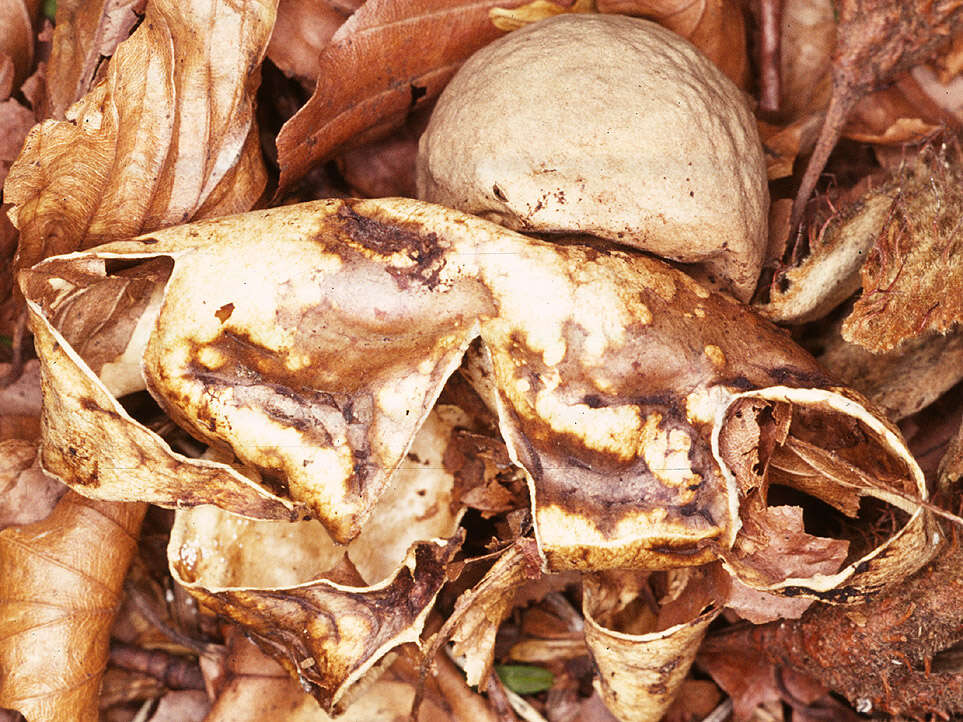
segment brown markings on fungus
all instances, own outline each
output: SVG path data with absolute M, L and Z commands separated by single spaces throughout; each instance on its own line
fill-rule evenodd
M 347 201 L 337 210 L 336 217 L 348 238 L 363 248 L 385 256 L 404 253 L 415 265 L 409 268 L 386 267 L 395 279 L 401 290 L 406 290 L 410 282 L 414 281 L 431 290 L 440 284 L 440 275 L 446 264 L 445 254 L 448 249 L 435 232 L 424 233 L 422 228 L 415 224 L 392 223 L 388 224 L 358 213 L 351 201 Z
M 257 644 L 277 659 L 296 677 L 327 711 L 339 711 L 341 700 L 350 685 L 395 645 L 417 640 L 427 612 L 446 579 L 447 566 L 460 547 L 460 536 L 443 543 L 419 542 L 387 584 L 370 587 L 347 585 L 337 587 L 326 578 L 293 587 L 274 589 L 207 589 L 190 578 L 190 570 L 177 560 L 175 570 L 189 583 L 191 592 L 217 613 L 226 615 L 242 626 Z M 302 664 L 312 658 L 313 664 Z

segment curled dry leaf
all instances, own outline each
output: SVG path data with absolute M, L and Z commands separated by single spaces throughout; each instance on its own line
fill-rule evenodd
M 193 218 L 224 214 L 249 209 L 267 184 L 251 102 L 259 80 L 259 67 L 274 21 L 272 0 L 247 0 L 239 6 L 216 0 L 150 2 L 143 24 L 115 51 L 103 80 L 67 112 L 67 121 L 46 120 L 31 131 L 19 161 L 12 167 L 4 188 L 5 201 L 12 203 L 11 217 L 21 233 L 18 267 L 27 267 L 47 256 L 71 251 Z
M 345 692 L 397 645 L 418 640 L 423 622 L 445 577 L 445 568 L 459 544 L 437 540 L 454 536 L 460 516 L 451 510 L 452 478 L 440 463 L 451 431 L 432 414 L 415 438 L 409 457 L 395 475 L 395 482 L 372 512 L 378 523 L 370 526 L 346 548 L 333 542 L 316 520 L 291 523 L 247 520 L 207 506 L 177 512 L 168 551 L 172 576 L 208 606 L 238 623 L 275 657 L 329 710 L 341 707 Z
M 807 202 L 855 104 L 870 92 L 885 87 L 898 76 L 932 57 L 963 28 L 963 6 L 953 3 L 933 3 L 926 0 L 907 2 L 900 0 L 842 0 L 835 6 L 838 16 L 836 45 L 833 55 L 832 92 L 821 132 L 800 184 L 794 204 L 792 226 L 797 225 Z
M 500 428 L 512 459 L 527 471 L 538 548 L 550 569 L 660 568 L 707 563 L 732 546 L 739 529 L 740 502 L 752 489 L 753 473 L 738 456 L 720 454 L 719 439 L 745 434 L 727 449 L 759 444 L 734 418 L 749 401 L 790 406 L 802 430 L 807 474 L 791 476 L 787 484 L 839 503 L 869 495 L 906 512 L 905 524 L 886 542 L 830 577 L 782 582 L 782 593 L 845 597 L 882 583 L 888 564 L 902 574 L 928 549 L 927 515 L 906 498 L 926 495 L 921 473 L 898 435 L 860 396 L 834 387 L 816 362 L 777 329 L 721 294 L 711 293 L 683 273 L 646 256 L 538 241 L 462 213 L 418 201 L 390 199 L 373 201 L 321 201 L 189 225 L 45 262 L 22 276 L 46 384 L 43 465 L 83 493 L 187 507 L 208 502 L 251 517 L 288 519 L 309 510 L 338 542 L 356 537 L 469 343 L 480 335 L 489 364 Z M 171 416 L 203 441 L 231 450 L 243 464 L 235 466 L 181 458 L 128 416 L 60 331 L 70 314 L 53 321 L 59 303 L 95 278 L 105 281 L 134 264 L 164 258 L 173 263 L 160 306 L 142 339 L 145 383 Z M 818 430 L 851 427 L 860 431 L 846 466 L 830 464 L 811 449 L 838 451 L 836 437 Z M 729 567 L 749 584 L 758 583 L 750 565 L 733 562 Z M 879 464 L 888 472 L 878 485 L 864 483 Z M 132 352 L 124 338 L 115 347 Z
M 541 577 L 541 564 L 535 541 L 528 538 L 518 540 L 503 553 L 479 583 L 458 598 L 454 610 L 432 640 L 425 658 L 427 665 L 448 641 L 454 641 L 453 654 L 464 659 L 463 667 L 468 685 L 484 688 L 492 668 L 496 632 L 515 606 L 515 593 L 523 583 Z
M 103 76 L 106 60 L 112 56 L 119 44 L 127 38 L 139 18 L 144 18 L 145 0 L 96 0 L 88 3 L 76 0 L 59 0 L 56 7 L 56 19 L 50 57 L 47 67 L 45 108 L 40 116 L 63 120 L 69 107 L 89 92 Z
M 28 718 L 56 722 L 92 722 L 98 719 L 98 698 L 101 676 L 107 663 L 110 628 L 121 599 L 121 586 L 136 546 L 138 532 L 146 504 L 117 504 L 89 500 L 75 493 L 67 493 L 47 519 L 29 526 L 10 528 L 0 532 L 0 577 L 5 581 L 0 606 L 0 706 L 15 709 Z
M 731 0 L 701 0 L 694 2 L 687 0 L 597 0 L 597 9 L 603 13 L 614 13 L 648 18 L 687 39 L 712 61 L 731 80 L 742 89 L 747 89 L 749 81 L 749 66 L 745 22 L 741 6 Z
M 34 26 L 40 7 L 40 0 L 5 0 L 0 6 L 0 100 L 6 100 L 12 91 L 18 90 L 21 84 L 31 71 L 34 58 Z
M 622 722 L 658 722 L 670 707 L 693 661 L 706 630 L 722 609 L 713 604 L 712 588 L 701 575 L 693 573 L 690 577 L 690 587 L 682 598 L 669 602 L 654 620 L 644 613 L 626 615 L 627 606 L 620 576 L 586 576 L 583 588 L 583 612 L 585 619 L 585 641 L 599 673 L 594 684 L 608 707 Z M 618 623 L 606 614 L 610 613 L 613 601 L 617 601 L 622 613 Z M 633 627 L 631 634 L 621 629 L 622 625 Z M 645 621 L 637 622 L 636 615 Z
M 277 18 L 267 51 L 269 59 L 287 75 L 294 77 L 306 85 L 313 86 L 318 78 L 319 55 L 339 27 L 363 4 L 362 0 L 279 0 Z
M 412 109 L 422 107 L 438 96 L 457 68 L 475 51 L 502 34 L 489 19 L 489 11 L 496 7 L 511 8 L 523 4 L 525 0 L 403 0 L 369 0 L 342 25 L 324 48 L 318 60 L 317 85 L 309 102 L 284 125 L 277 139 L 281 191 L 289 187 L 315 165 L 343 150 L 380 138 L 401 125 Z
M 737 579 L 755 590 L 834 601 L 857 600 L 887 584 L 906 577 L 932 558 L 943 536 L 931 516 L 909 498 L 927 499 L 925 478 L 894 425 L 877 412 L 871 412 L 870 403 L 852 391 L 809 389 L 772 388 L 741 393 L 725 412 L 730 423 L 720 425 L 714 441 L 726 463 L 723 468 L 743 491 L 740 512 L 745 524 L 732 549 L 722 553 L 723 563 Z M 803 534 L 795 511 L 770 509 L 767 505 L 770 489 L 777 485 L 815 497 L 849 518 L 872 511 L 872 500 L 863 511 L 863 497 L 886 503 L 883 515 L 898 514 L 899 521 L 883 543 L 851 545 L 846 555 L 838 542 Z M 797 559 L 792 554 L 804 548 L 806 553 Z M 790 554 L 780 565 L 779 556 L 789 550 Z
M 871 252 L 860 270 L 863 292 L 843 326 L 843 338 L 876 353 L 890 351 L 906 340 L 931 332 L 946 333 L 963 320 L 963 295 L 958 292 L 963 286 L 963 237 L 960 220 L 963 209 L 963 166 L 958 153 L 944 154 L 929 150 L 923 154 L 914 168 L 900 173 L 897 179 L 900 194 L 877 237 Z

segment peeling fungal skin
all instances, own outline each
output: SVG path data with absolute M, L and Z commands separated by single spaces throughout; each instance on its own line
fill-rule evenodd
M 740 483 L 714 453 L 712 437 L 736 394 L 773 387 L 829 389 L 832 381 L 783 332 L 723 295 L 711 293 L 682 272 L 641 254 L 539 242 L 463 213 L 418 201 L 386 199 L 366 201 L 325 200 L 178 227 L 42 263 L 21 277 L 45 370 L 45 391 L 53 408 L 65 397 L 79 414 L 45 415 L 44 464 L 83 493 L 175 505 L 213 503 L 252 517 L 292 518 L 307 509 L 339 543 L 355 537 L 470 342 L 480 335 L 490 368 L 500 426 L 513 460 L 528 472 L 539 551 L 551 569 L 663 568 L 706 563 L 733 546 L 739 527 Z M 174 260 L 143 354 L 144 383 L 168 414 L 199 438 L 237 455 L 241 468 L 177 458 L 152 435 L 151 453 L 180 470 L 155 484 L 145 475 L 132 494 L 127 478 L 108 481 L 100 471 L 112 464 L 115 444 L 85 444 L 83 464 L 63 454 L 72 438 L 116 417 L 116 430 L 137 427 L 53 324 L 59 305 L 77 291 L 71 268 L 107 282 L 110 263 L 165 258 Z M 204 474 L 233 479 L 233 495 L 220 493 Z M 70 363 L 74 381 L 60 383 L 54 363 Z M 142 426 L 129 443 L 146 445 Z M 121 338 L 114 346 L 132 354 Z

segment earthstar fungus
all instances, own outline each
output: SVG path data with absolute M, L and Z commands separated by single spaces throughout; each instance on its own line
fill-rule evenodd
M 44 396 L 42 464 L 80 493 L 97 498 L 146 501 L 180 509 L 208 504 L 253 520 L 317 519 L 337 548 L 366 533 L 379 501 L 405 481 L 399 468 L 447 381 L 476 337 L 489 364 L 500 429 L 512 460 L 527 472 L 538 552 L 548 570 L 675 569 L 721 560 L 734 579 L 762 592 L 839 601 L 855 599 L 920 566 L 933 554 L 940 537 L 928 513 L 905 499 L 927 494 L 922 474 L 895 428 L 855 392 L 836 387 L 815 361 L 768 321 L 659 260 L 636 252 L 543 242 L 449 208 L 406 199 L 318 201 L 185 225 L 45 261 L 20 275 L 42 366 Z M 170 550 L 173 573 L 203 599 L 256 633 L 276 617 L 260 615 L 266 596 L 284 605 L 316 604 L 313 594 L 366 605 L 395 584 L 415 585 L 423 602 L 397 634 L 372 643 L 380 655 L 400 641 L 412 641 L 441 581 L 437 572 L 453 554 L 455 515 L 414 543 L 405 563 L 349 585 L 317 579 L 239 590 L 230 581 L 194 579 L 184 549 L 200 543 L 175 533 Z M 864 504 L 894 507 L 901 521 L 889 538 L 872 550 L 851 545 L 835 569 L 786 578 L 766 564 L 766 539 L 783 530 L 768 527 L 767 498 L 777 484 L 819 498 L 848 517 L 862 513 Z M 264 641 L 296 671 L 295 654 L 308 653 L 328 675 L 311 682 L 325 708 L 337 707 L 348 685 L 377 660 L 340 657 L 312 631 L 282 631 Z M 180 425 L 211 447 L 216 460 L 185 458 L 126 413 L 114 394 L 133 390 L 139 382 Z M 104 295 L 115 299 L 114 323 L 95 329 L 84 318 L 102 311 Z

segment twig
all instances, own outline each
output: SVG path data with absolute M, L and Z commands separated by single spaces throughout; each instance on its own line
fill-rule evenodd
M 759 20 L 760 28 L 759 72 L 760 76 L 760 109 L 773 114 L 779 111 L 781 91 L 781 75 L 780 71 L 781 55 L 780 43 L 781 35 L 782 0 L 760 0 Z

